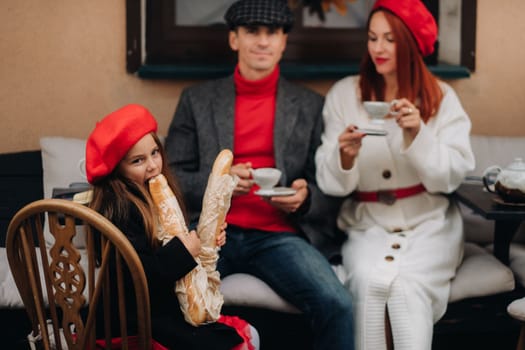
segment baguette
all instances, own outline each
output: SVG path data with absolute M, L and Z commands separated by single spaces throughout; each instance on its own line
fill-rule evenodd
M 220 276 L 216 268 L 218 257 L 218 249 L 216 245 L 216 238 L 219 233 L 230 205 L 231 196 L 238 179 L 229 174 L 233 158 L 231 151 L 223 150 L 218 154 L 209 177 L 203 200 L 203 206 L 197 229 L 197 233 L 201 240 L 201 252 L 196 259 L 197 265 L 191 272 L 176 282 L 175 291 L 186 321 L 195 326 L 217 321 L 219 317 L 223 302 L 223 297 L 220 291 Z M 157 238 L 165 244 L 174 237 L 181 234 L 187 234 L 188 230 L 178 202 L 162 174 L 149 181 L 150 193 L 158 210 L 160 222 Z
M 238 179 L 231 176 L 229 174 L 233 159 L 233 156 L 230 150 L 226 149 L 220 152 L 216 158 L 209 177 L 208 182 L 203 198 L 202 208 L 197 229 L 198 234 L 204 247 L 216 248 L 216 238 L 220 231 L 230 206 L 230 202 L 233 191 Z
M 158 211 L 160 224 L 157 234 L 157 238 L 161 241 L 163 245 L 169 242 L 173 237 L 188 234 L 188 230 L 179 204 L 164 176 L 161 174 L 149 181 L 149 190 Z M 182 278 L 176 281 L 175 286 L 175 291 L 182 311 L 187 322 L 191 324 L 196 325 L 203 323 L 206 317 L 206 312 L 203 307 L 201 290 L 193 287 L 194 285 L 198 285 L 197 281 L 201 281 L 206 278 L 206 273 L 197 257 L 197 264 L 196 268 Z

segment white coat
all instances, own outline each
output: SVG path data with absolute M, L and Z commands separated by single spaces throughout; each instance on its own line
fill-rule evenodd
M 411 349 L 416 350 L 431 349 L 433 325 L 445 312 L 449 295 L 450 283 L 462 258 L 463 229 L 459 210 L 453 201 L 447 196 L 459 186 L 468 171 L 474 168 L 474 159 L 469 140 L 471 123 L 453 89 L 445 83 L 440 83 L 444 96 L 437 115 L 424 124 L 410 146 L 406 147 L 403 141 L 402 132 L 393 119 L 387 119 L 384 125 L 372 125 L 359 99 L 358 77 L 348 77 L 337 82 L 328 93 L 323 113 L 325 129 L 316 157 L 318 186 L 328 195 L 347 196 L 355 190 L 368 191 L 409 187 L 421 183 L 427 191 L 410 197 L 398 200 L 392 205 L 375 202 L 357 202 L 349 198 L 344 202 L 337 223 L 349 236 L 342 249 L 344 267 L 348 273 L 346 282 L 355 303 L 355 327 L 356 349 L 385 349 L 385 309 L 388 305 L 395 350 Z M 349 123 L 362 128 L 383 128 L 388 132 L 388 136 L 365 136 L 358 156 L 351 170 L 342 170 L 337 138 Z

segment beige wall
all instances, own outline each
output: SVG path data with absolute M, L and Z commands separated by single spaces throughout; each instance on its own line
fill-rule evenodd
M 143 80 L 125 72 L 125 2 L 121 0 L 101 0 L 81 1 L 59 0 L 48 1 L 30 0 L 3 0 L 0 15 L 0 121 L 0 153 L 38 149 L 39 137 L 55 135 L 85 138 L 100 117 L 127 103 L 136 102 L 149 107 L 159 121 L 161 133 L 166 133 L 181 90 L 192 81 L 159 81 Z M 478 0 L 477 69 L 470 79 L 451 81 L 473 121 L 473 132 L 480 134 L 505 135 L 525 135 L 525 90 L 522 86 L 525 81 L 524 59 L 525 55 L 525 22 L 512 13 L 525 13 L 525 0 L 506 0 L 504 7 L 497 1 Z M 303 83 L 322 93 L 326 92 L 334 81 L 308 81 Z

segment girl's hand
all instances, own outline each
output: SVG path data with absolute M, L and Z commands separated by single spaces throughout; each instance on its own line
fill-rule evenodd
M 217 247 L 221 247 L 225 245 L 226 241 L 226 232 L 227 224 L 225 221 L 221 226 L 221 230 L 217 236 L 216 239 L 216 245 Z
M 230 175 L 237 175 L 240 179 L 237 184 L 233 192 L 233 196 L 244 195 L 249 193 L 251 188 L 254 183 L 251 177 L 251 172 L 252 164 L 250 161 L 245 163 L 239 163 L 232 166 L 230 170 Z
M 177 236 L 181 241 L 190 254 L 195 258 L 196 257 L 200 254 L 201 248 L 201 242 L 195 230 L 190 231 L 190 232 L 183 234 Z
M 348 125 L 338 138 L 341 161 L 341 165 L 343 169 L 347 170 L 352 168 L 356 157 L 357 157 L 362 144 L 362 138 L 366 136 L 366 134 L 360 133 L 358 128 L 354 125 Z
M 410 145 L 415 138 L 419 132 L 421 125 L 421 121 L 422 121 L 419 109 L 406 98 L 402 98 L 396 102 L 393 106 L 393 110 L 400 113 L 395 115 L 395 119 L 399 127 L 403 129 L 403 134 L 405 142 Z

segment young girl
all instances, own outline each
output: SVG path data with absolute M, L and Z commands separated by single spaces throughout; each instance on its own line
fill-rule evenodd
M 148 181 L 158 175 L 163 173 L 184 211 L 184 205 L 181 200 L 181 192 L 167 168 L 162 144 L 156 134 L 157 124 L 154 118 L 147 109 L 139 105 L 127 105 L 107 116 L 98 123 L 88 138 L 86 148 L 86 173 L 88 181 L 93 185 L 93 197 L 89 207 L 99 212 L 110 220 L 125 234 L 136 250 L 141 260 L 147 277 L 150 294 L 152 331 L 154 339 L 168 348 L 187 349 L 254 349 L 250 337 L 257 334 L 255 329 L 242 320 L 225 316 L 218 322 L 195 327 L 185 321 L 177 298 L 174 291 L 175 282 L 187 274 L 197 265 L 195 259 L 199 254 L 202 245 L 195 231 L 191 231 L 189 235 L 176 236 L 163 246 L 156 238 L 158 221 L 156 210 L 148 190 Z M 225 244 L 225 223 L 216 243 L 219 247 Z M 225 325 L 233 321 L 235 328 Z

